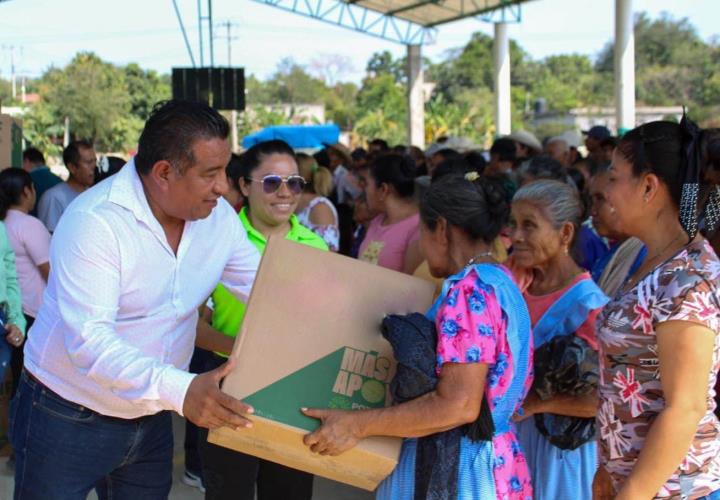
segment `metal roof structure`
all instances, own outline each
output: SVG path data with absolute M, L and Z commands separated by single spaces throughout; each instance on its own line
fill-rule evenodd
M 526 0 L 395 0 L 348 0 L 346 2 L 379 12 L 387 16 L 391 16 L 426 27 L 431 27 L 467 18 L 489 13 L 503 8 L 512 9 L 517 9 L 519 4 Z
M 497 22 L 519 22 L 521 17 L 520 4 L 529 0 L 253 0 L 260 3 L 390 41 L 407 45 L 420 45 L 434 43 L 437 33 L 436 26 L 467 18 L 474 17 L 484 21 Z

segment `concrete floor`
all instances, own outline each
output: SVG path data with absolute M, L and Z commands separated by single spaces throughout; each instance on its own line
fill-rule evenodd
M 173 421 L 175 441 L 174 469 L 173 474 L 174 480 L 169 500 L 203 500 L 204 496 L 198 489 L 188 486 L 181 482 L 184 471 L 184 452 L 183 448 L 184 420 L 177 416 Z M 321 478 L 317 477 L 314 483 L 314 492 L 313 499 L 318 500 L 369 500 L 375 497 L 373 493 Z M 2 457 L 0 461 L 0 500 L 12 500 L 13 484 L 13 473 L 5 466 L 6 458 Z M 93 493 L 87 498 L 94 500 L 97 496 Z

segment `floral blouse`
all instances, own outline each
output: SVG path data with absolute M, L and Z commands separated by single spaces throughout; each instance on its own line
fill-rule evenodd
M 438 332 L 437 369 L 440 373 L 443 363 L 484 363 L 489 365 L 485 394 L 492 412 L 498 399 L 506 393 L 515 372 L 515 361 L 512 356 L 507 337 L 507 319 L 491 287 L 484 283 L 475 271 L 471 271 L 450 289 L 436 316 L 436 327 Z M 493 438 L 494 458 L 494 473 L 497 499 L 532 499 L 532 490 L 528 467 L 513 430 Z M 532 369 L 529 368 L 524 390 L 516 405 L 516 409 L 520 407 L 532 383 Z M 532 358 L 528 365 L 532 367 Z
M 337 252 L 339 249 L 339 244 L 340 236 L 338 224 L 338 216 L 336 208 L 329 199 L 321 196 L 317 196 L 301 211 L 296 214 L 301 224 L 310 229 L 324 240 L 330 251 Z M 313 224 L 310 220 L 310 215 L 313 209 L 320 204 L 328 206 L 334 215 L 335 223 L 327 225 L 321 225 Z
M 665 406 L 663 390 L 659 377 L 659 362 L 657 352 L 656 325 L 665 321 L 678 320 L 701 324 L 716 333 L 712 369 L 707 382 L 707 412 L 699 423 L 693 442 L 682 463 L 657 494 L 655 498 L 698 499 L 720 488 L 720 424 L 715 415 L 714 388 L 720 363 L 720 290 L 720 261 L 706 240 L 702 240 L 691 244 L 645 277 L 630 291 L 618 294 L 604 309 L 598 320 L 601 365 L 599 425 L 601 452 L 601 459 L 618 489 L 631 472 L 639 456 L 652 423 Z

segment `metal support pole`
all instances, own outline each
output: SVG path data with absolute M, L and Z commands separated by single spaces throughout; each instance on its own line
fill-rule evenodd
M 493 48 L 494 56 L 495 118 L 496 134 L 497 136 L 507 135 L 511 133 L 511 90 L 510 67 L 510 53 L 509 48 L 508 25 L 504 22 L 496 22 L 494 25 L 494 44 Z
M 231 33 L 232 23 L 228 20 L 225 24 L 227 32 L 227 49 L 228 63 L 228 67 L 232 67 L 232 43 L 233 37 L 232 39 Z
M 618 132 L 626 131 L 635 127 L 635 64 L 634 33 L 632 0 L 615 0 L 615 51 L 614 55 L 616 118 Z
M 210 67 L 214 67 L 214 33 L 213 29 L 212 6 L 212 0 L 207 0 L 208 4 L 208 20 L 209 40 L 210 62 Z
M 181 30 L 183 37 L 191 62 L 194 68 L 196 66 L 195 61 L 185 27 L 182 18 L 180 11 L 177 5 L 177 1 L 173 0 L 173 4 L 175 11 Z
M 204 68 L 204 56 L 203 37 L 203 33 L 202 24 L 203 20 L 202 11 L 202 0 L 197 0 L 198 20 L 198 38 L 199 42 L 200 62 L 200 66 Z
M 232 145 L 231 143 L 232 152 L 237 153 L 239 152 L 238 127 L 237 120 L 238 122 L 238 114 L 237 110 L 232 109 L 231 112 L 231 139 Z
M 424 106 L 423 83 L 423 74 L 421 52 L 421 45 L 407 45 L 407 58 L 408 64 L 407 68 L 408 84 L 408 138 L 409 144 L 424 149 L 425 141 Z
M 63 142 L 63 146 L 64 148 L 68 146 L 70 142 L 70 121 L 69 117 L 66 116 L 64 120 L 64 127 Z

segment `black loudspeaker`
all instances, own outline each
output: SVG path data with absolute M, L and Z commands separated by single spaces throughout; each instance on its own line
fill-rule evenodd
M 225 110 L 236 110 L 241 111 L 245 109 L 245 81 L 243 68 L 217 67 L 205 67 L 201 68 L 172 68 L 172 88 L 173 98 L 194 101 L 204 102 L 216 109 Z

